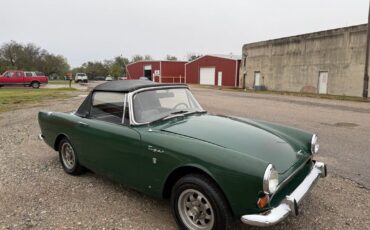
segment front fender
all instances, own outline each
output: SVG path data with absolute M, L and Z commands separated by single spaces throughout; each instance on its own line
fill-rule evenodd
M 165 151 L 159 157 L 160 162 L 166 161 L 166 164 L 161 166 L 160 171 L 164 172 L 157 175 L 164 178 L 159 186 L 159 191 L 163 192 L 166 186 L 166 182 L 169 176 L 177 169 L 183 167 L 192 167 L 204 172 L 216 182 L 223 192 L 230 205 L 232 211 L 236 216 L 240 216 L 246 213 L 256 213 L 257 209 L 256 203 L 258 199 L 258 192 L 262 190 L 263 176 L 268 163 L 260 159 L 255 158 L 249 155 L 232 150 L 216 145 L 195 139 L 174 134 L 152 131 L 149 136 L 147 132 L 142 132 L 142 138 L 148 144 L 158 146 Z

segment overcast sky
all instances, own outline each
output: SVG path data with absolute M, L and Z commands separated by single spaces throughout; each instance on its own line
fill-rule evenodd
M 76 67 L 86 61 L 110 59 L 115 56 L 120 55 L 130 57 L 135 54 L 148 54 L 157 59 L 162 59 L 168 54 L 174 55 L 185 60 L 187 53 L 212 54 L 241 54 L 242 44 L 258 41 L 358 24 L 367 23 L 368 8 L 369 0 L 215 0 L 84 0 L 0 0 L 2 12 L 0 23 L 0 44 L 13 40 L 24 43 L 33 43 L 45 49 L 52 53 L 65 55 L 72 67 Z

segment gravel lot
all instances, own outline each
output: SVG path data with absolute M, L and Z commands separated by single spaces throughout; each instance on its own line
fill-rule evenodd
M 38 110 L 68 111 L 75 110 L 83 98 L 76 95 L 70 99 L 53 102 L 44 102 L 42 105 L 0 114 L 0 229 L 24 229 L 28 228 L 45 229 L 176 229 L 175 223 L 170 213 L 168 201 L 157 200 L 117 184 L 92 173 L 88 173 L 78 177 L 69 176 L 63 172 L 56 153 L 42 142 L 37 140 L 38 133 L 37 114 Z M 283 123 L 317 132 L 320 136 L 321 152 L 318 158 L 329 164 L 329 176 L 319 182 L 312 192 L 306 198 L 302 205 L 299 217 L 290 217 L 282 223 L 268 229 L 370 229 L 370 177 L 369 173 L 370 159 L 369 155 L 370 149 L 370 104 L 272 95 L 250 94 L 197 88 L 192 91 L 204 107 L 212 113 L 233 114 Z M 240 224 L 235 228 L 246 229 L 253 229 Z

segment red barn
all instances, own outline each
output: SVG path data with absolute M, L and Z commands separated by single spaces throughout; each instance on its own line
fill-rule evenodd
M 206 55 L 185 64 L 185 83 L 217 86 L 234 87 L 238 87 L 238 80 L 241 57 L 234 55 Z
M 138 79 L 141 77 L 146 77 L 150 80 L 158 82 L 167 83 L 184 83 L 185 75 L 185 61 L 139 61 L 134 63 L 127 65 L 127 75 L 128 79 Z

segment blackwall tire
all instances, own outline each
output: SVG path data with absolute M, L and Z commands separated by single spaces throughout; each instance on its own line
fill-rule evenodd
M 79 163 L 78 158 L 73 146 L 70 141 L 66 138 L 64 138 L 60 141 L 58 151 L 59 149 L 59 158 L 62 165 L 64 171 L 69 174 L 74 175 L 78 175 L 82 174 L 85 170 L 84 169 Z
M 39 88 L 40 87 L 40 83 L 38 82 L 32 82 L 31 85 L 32 88 Z
M 183 177 L 178 181 L 176 183 L 172 189 L 171 198 L 171 210 L 180 229 L 187 229 L 198 230 L 211 229 L 218 230 L 231 228 L 233 224 L 233 220 L 229 206 L 223 194 L 220 190 L 214 183 L 214 182 L 207 177 L 201 174 L 190 174 Z

